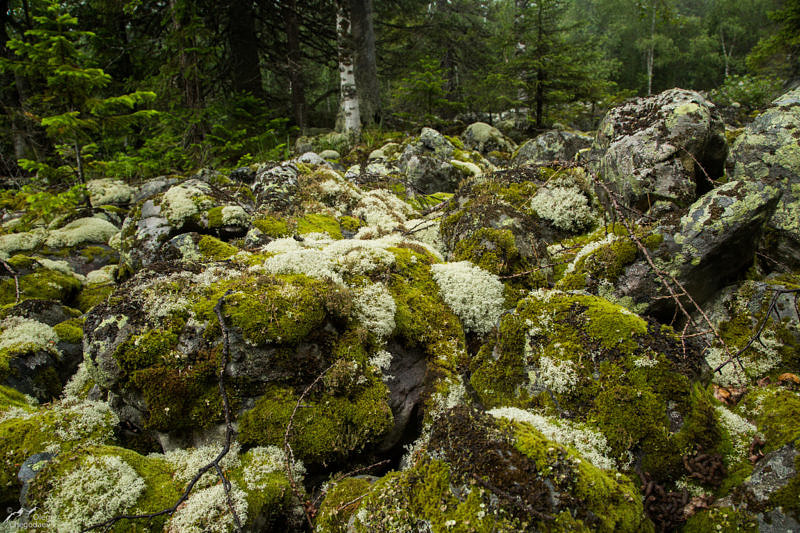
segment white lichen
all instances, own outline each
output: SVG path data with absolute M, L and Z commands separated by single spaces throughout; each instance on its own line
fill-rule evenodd
M 44 504 L 44 512 L 35 516 L 44 520 L 47 531 L 77 532 L 89 525 L 103 522 L 132 508 L 145 490 L 146 483 L 130 465 L 117 456 L 87 456 L 80 465 L 67 474 L 57 479 Z
M 218 484 L 192 493 L 186 502 L 175 512 L 166 528 L 167 533 L 227 533 L 233 530 L 235 523 L 228 505 L 228 497 L 222 484 Z M 235 510 L 242 524 L 246 522 L 248 509 L 246 495 L 234 481 L 230 486 L 230 496 Z
M 537 384 L 542 385 L 552 392 L 560 394 L 564 394 L 573 390 L 579 379 L 579 374 L 573 361 L 553 358 L 546 356 L 540 356 L 537 369 L 531 371 L 530 380 L 532 385 Z
M 169 451 L 163 454 L 151 454 L 151 456 L 165 459 L 174 470 L 174 478 L 181 483 L 188 483 L 197 473 L 203 467 L 214 461 L 219 454 L 221 447 L 214 445 L 207 445 L 196 448 L 188 448 L 184 449 L 178 448 Z M 229 451 L 220 462 L 220 467 L 224 470 L 229 470 L 237 467 L 241 464 L 239 454 L 240 448 L 239 443 L 234 441 Z M 219 480 L 217 472 L 212 468 L 200 478 L 196 485 L 197 490 L 216 484 Z
M 514 407 L 504 407 L 488 411 L 492 416 L 528 424 L 538 431 L 547 438 L 563 446 L 570 447 L 595 466 L 602 469 L 613 469 L 617 467 L 616 462 L 611 457 L 611 450 L 605 436 L 600 432 L 575 422 L 570 422 L 543 416 Z
M 90 180 L 86 184 L 87 191 L 89 194 L 90 202 L 93 207 L 97 207 L 103 205 L 116 205 L 127 204 L 131 202 L 135 193 L 135 189 L 122 181 L 107 178 L 103 179 Z
M 249 224 L 250 218 L 246 211 L 241 206 L 235 205 L 227 205 L 222 208 L 221 217 L 221 221 L 223 225 L 246 226 Z
M 758 432 L 757 427 L 741 416 L 722 405 L 717 405 L 715 408 L 719 422 L 731 437 L 733 448 L 730 458 L 733 462 L 747 458 L 749 450 L 749 446 Z
M 484 334 L 490 331 L 495 325 L 503 312 L 504 299 L 503 294 L 503 285 L 498 277 L 466 261 L 451 263 L 435 264 L 431 266 L 431 273 L 438 286 L 445 302 L 461 320 L 465 329 L 480 334 Z
M 382 340 L 390 336 L 395 329 L 395 320 L 396 304 L 392 296 L 383 284 L 375 283 L 356 289 L 354 293 L 355 317 L 363 324 L 367 330 L 375 335 L 377 339 Z
M 584 229 L 595 223 L 595 216 L 585 195 L 575 187 L 541 187 L 531 201 L 530 206 L 540 217 L 550 221 L 556 227 L 568 231 L 576 231 Z
M 8 259 L 14 252 L 34 250 L 43 244 L 48 234 L 46 230 L 42 228 L 37 228 L 29 232 L 12 233 L 4 235 L 0 235 L 0 258 L 4 259 Z
M 172 187 L 164 193 L 161 202 L 161 212 L 173 226 L 182 226 L 187 219 L 196 216 L 202 211 L 208 210 L 215 205 L 208 195 L 211 191 L 208 185 L 198 180 L 190 180 L 181 184 Z
M 265 490 L 269 485 L 271 476 L 277 472 L 285 474 L 287 465 L 286 454 L 282 449 L 276 446 L 255 447 L 246 454 L 245 465 L 242 471 L 242 476 L 247 489 L 251 491 L 258 491 Z M 292 465 L 292 475 L 296 483 L 301 483 L 305 474 L 305 468 L 301 461 L 295 461 Z
M 0 350 L 7 350 L 13 353 L 17 353 L 38 350 L 44 350 L 58 356 L 60 352 L 57 348 L 58 336 L 53 328 L 45 324 L 29 318 L 12 316 L 3 320 L 0 324 L 1 331 L 0 336 Z

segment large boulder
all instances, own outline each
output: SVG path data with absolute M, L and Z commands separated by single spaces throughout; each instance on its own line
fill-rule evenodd
M 727 144 L 724 133 L 724 125 L 712 104 L 696 92 L 679 89 L 673 89 L 651 97 L 634 99 L 610 111 L 600 124 L 594 146 L 599 158 L 596 167 L 600 176 L 620 198 L 624 205 L 645 212 L 658 205 L 666 209 L 686 207 L 711 188 L 711 181 L 722 176 L 727 152 Z
M 423 128 L 421 134 L 415 141 L 408 144 L 398 158 L 397 163 L 400 170 L 406 177 L 407 181 L 415 191 L 427 194 L 438 192 L 453 192 L 464 177 L 469 174 L 462 171 L 451 163 L 457 148 L 440 133 L 430 128 Z
M 793 267 L 800 266 L 800 88 L 787 93 L 774 101 L 772 107 L 757 117 L 735 141 L 729 159 L 729 173 L 736 179 L 758 182 L 768 180 L 783 191 L 783 196 L 769 222 L 770 238 L 766 244 L 767 254 Z
M 515 145 L 511 140 L 506 137 L 496 128 L 483 122 L 477 122 L 468 126 L 461 135 L 465 147 L 471 150 L 475 150 L 487 156 L 490 152 L 504 152 L 508 153 L 513 152 Z
M 579 152 L 590 147 L 593 141 L 591 136 L 580 133 L 558 130 L 551 130 L 523 143 L 513 155 L 512 164 L 518 166 L 526 164 L 547 163 L 554 161 L 573 161 Z

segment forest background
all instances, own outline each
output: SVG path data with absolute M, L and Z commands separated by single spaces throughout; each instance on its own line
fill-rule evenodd
M 800 0 L 194 0 L 0 0 L 0 174 L 3 188 L 68 187 L 92 178 L 110 176 L 133 180 L 205 167 L 230 168 L 287 157 L 296 137 L 335 129 L 344 135 L 330 137 L 330 148 L 348 149 L 359 141 L 366 147 L 423 126 L 460 129 L 476 120 L 506 125 L 505 131 L 520 140 L 557 124 L 590 131 L 608 107 L 630 97 L 677 87 L 705 91 L 716 104 L 735 107 L 744 117 L 758 112 L 772 97 L 800 78 Z

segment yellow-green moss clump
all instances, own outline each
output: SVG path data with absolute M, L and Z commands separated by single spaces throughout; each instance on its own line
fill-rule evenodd
M 278 238 L 289 236 L 291 233 L 289 230 L 288 225 L 285 221 L 269 216 L 262 216 L 253 220 L 253 225 L 269 237 Z
M 318 533 L 346 533 L 348 521 L 359 504 L 361 499 L 368 491 L 371 484 L 369 480 L 362 478 L 347 478 L 336 483 L 333 487 L 329 489 L 320 507 L 316 518 L 315 529 Z
M 31 299 L 47 299 L 60 301 L 68 305 L 81 289 L 82 284 L 75 276 L 56 270 L 49 269 L 42 266 L 33 258 L 18 255 L 9 259 L 9 264 L 23 275 L 19 275 L 20 293 L 20 300 Z M 15 279 L 5 276 L 0 282 L 0 305 L 14 303 L 16 299 Z
M 236 247 L 222 241 L 212 236 L 205 235 L 200 238 L 197 244 L 200 252 L 204 259 L 219 261 L 227 259 L 234 255 L 240 251 Z
M 630 466 L 634 450 L 643 450 L 642 469 L 662 479 L 678 474 L 682 466 L 681 457 L 700 443 L 707 452 L 720 445 L 721 438 L 713 408 L 702 390 L 693 392 L 683 361 L 680 344 L 626 309 L 594 296 L 553 291 L 535 291 L 519 303 L 515 312 L 502 317 L 498 336 L 483 346 L 472 362 L 471 383 L 484 405 L 491 407 L 513 406 L 532 409 L 557 418 L 566 412 L 572 417 L 588 421 L 606 437 L 612 456 L 620 467 Z M 686 422 L 678 434 L 670 432 L 670 412 L 679 413 Z
M 312 233 L 324 233 L 335 239 L 339 239 L 343 238 L 340 225 L 336 218 L 332 216 L 323 214 L 308 214 L 297 220 L 297 233 L 300 235 Z

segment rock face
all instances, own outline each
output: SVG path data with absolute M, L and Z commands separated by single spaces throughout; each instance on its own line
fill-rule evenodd
M 768 254 L 781 258 L 788 264 L 795 267 L 800 265 L 800 89 L 796 89 L 773 101 L 772 107 L 757 117 L 736 140 L 729 158 L 729 172 L 734 179 L 758 182 L 768 181 L 784 193 L 769 223 L 772 241 L 766 248 Z
M 573 161 L 581 150 L 591 147 L 593 140 L 592 136 L 572 132 L 557 130 L 553 130 L 541 134 L 535 138 L 527 141 L 521 145 L 512 158 L 512 164 L 516 166 L 537 163 L 548 163 L 554 161 Z
M 635 99 L 611 110 L 600 124 L 594 147 L 600 157 L 596 169 L 601 177 L 621 198 L 625 205 L 646 212 L 659 202 L 666 202 L 666 207 L 686 207 L 711 188 L 710 181 L 722 175 L 727 152 L 723 123 L 716 113 L 713 105 L 697 93 L 679 89 L 673 89 L 651 97 Z
M 427 194 L 438 192 L 453 192 L 464 175 L 449 162 L 453 159 L 456 148 L 440 133 L 430 128 L 423 128 L 417 141 L 408 145 L 400 155 L 398 159 L 399 168 L 406 176 L 410 184 L 418 191 Z

